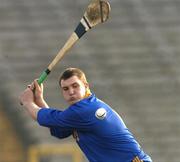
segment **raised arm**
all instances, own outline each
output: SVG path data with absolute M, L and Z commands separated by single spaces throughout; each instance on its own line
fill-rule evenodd
M 38 112 L 41 108 L 34 102 L 34 96 L 33 92 L 30 87 L 29 87 L 25 89 L 22 93 L 19 98 L 20 100 L 21 105 L 25 108 L 31 117 L 35 120 L 37 120 L 37 116 Z
M 43 108 L 47 108 L 49 107 L 45 100 L 44 101 L 43 94 L 43 84 L 39 85 L 37 81 L 38 80 L 34 80 L 34 82 L 30 85 L 27 86 L 29 87 L 25 89 L 20 96 L 20 102 L 30 115 L 34 120 L 37 120 L 37 115 L 39 110 L 43 107 Z

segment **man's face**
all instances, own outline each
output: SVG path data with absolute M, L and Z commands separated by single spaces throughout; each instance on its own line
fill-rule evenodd
M 70 78 L 65 80 L 61 80 L 60 87 L 61 85 L 63 95 L 65 100 L 71 105 L 81 100 L 85 97 L 86 92 L 86 88 L 89 86 L 87 85 L 83 82 L 76 76 L 73 76 L 71 77 Z

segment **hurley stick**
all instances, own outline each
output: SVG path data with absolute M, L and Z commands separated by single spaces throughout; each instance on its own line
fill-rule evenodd
M 64 45 L 60 50 L 56 56 L 49 65 L 47 69 L 41 74 L 38 80 L 39 85 L 40 84 L 46 79 L 48 75 L 52 70 L 55 66 L 63 57 L 73 46 L 87 31 L 98 24 L 105 22 L 108 19 L 110 10 L 111 10 L 110 5 L 107 1 L 101 0 L 92 0 L 92 1 L 88 6 L 84 14 L 75 30 L 69 38 Z

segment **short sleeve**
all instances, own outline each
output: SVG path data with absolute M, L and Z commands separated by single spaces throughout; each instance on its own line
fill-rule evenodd
M 41 126 L 52 127 L 52 126 L 64 128 L 71 130 L 76 129 L 82 129 L 80 130 L 90 129 L 94 123 L 94 122 L 90 120 L 86 120 L 86 118 L 82 117 L 80 112 L 82 111 L 77 107 L 71 107 L 65 110 L 66 111 L 62 111 L 55 109 L 50 108 L 48 109 L 44 108 L 40 109 L 37 116 L 37 120 L 38 122 Z
M 64 138 L 68 137 L 68 136 L 72 135 L 72 131 L 70 130 L 64 129 L 60 127 L 52 126 L 54 127 L 50 127 L 50 131 L 51 135 L 61 139 Z

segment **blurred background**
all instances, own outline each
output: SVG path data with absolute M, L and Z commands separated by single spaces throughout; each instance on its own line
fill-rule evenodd
M 112 9 L 109 20 L 105 24 L 97 26 L 84 35 L 81 39 L 56 67 L 44 83 L 46 100 L 51 107 L 57 107 L 63 109 L 67 106 L 64 102 L 58 86 L 58 81 L 60 73 L 69 66 L 82 68 L 87 75 L 92 90 L 98 97 L 106 102 L 120 114 L 128 127 L 133 133 L 143 148 L 152 158 L 154 162 L 179 162 L 180 156 L 180 41 L 180 0 L 110 0 Z M 41 127 L 29 117 L 19 104 L 18 97 L 23 90 L 35 79 L 39 77 L 41 73 L 47 66 L 64 44 L 77 25 L 85 10 L 90 1 L 85 0 L 0 0 L 0 101 L 0 162 L 87 162 L 86 158 L 78 151 L 72 138 L 60 140 L 50 136 L 49 131 L 45 128 Z

